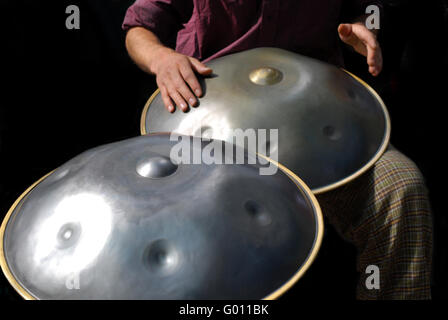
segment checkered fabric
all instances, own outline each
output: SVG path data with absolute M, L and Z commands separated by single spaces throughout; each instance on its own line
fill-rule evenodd
M 357 290 L 357 299 L 431 299 L 430 285 L 432 254 L 432 217 L 428 195 L 423 176 L 415 164 L 407 157 L 391 146 L 371 169 L 353 181 L 335 190 L 317 196 L 325 217 L 336 229 L 341 236 L 357 247 L 357 270 L 360 274 Z M 367 289 L 366 280 L 371 274 L 365 272 L 368 265 L 377 265 L 380 272 L 380 289 Z

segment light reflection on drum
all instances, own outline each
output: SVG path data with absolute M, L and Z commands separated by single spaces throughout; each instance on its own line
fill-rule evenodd
M 255 158 L 256 164 L 213 165 L 174 163 L 170 158 L 170 151 L 177 141 L 171 141 L 168 134 L 157 134 L 134 138 L 99 147 L 85 152 L 66 163 L 31 186 L 12 206 L 1 226 L 1 267 L 13 287 L 24 297 L 30 299 L 249 299 L 276 298 L 290 288 L 310 266 L 320 246 L 323 230 L 322 215 L 315 197 L 302 181 L 282 166 L 274 175 L 260 175 L 259 170 L 262 166 L 254 155 L 246 154 L 246 159 Z M 202 148 L 206 142 L 202 141 L 191 148 Z M 189 138 L 190 143 L 199 139 Z

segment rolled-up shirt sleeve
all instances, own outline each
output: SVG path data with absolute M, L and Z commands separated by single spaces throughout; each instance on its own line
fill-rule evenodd
M 151 31 L 158 36 L 161 41 L 164 42 L 170 41 L 182 27 L 185 13 L 191 12 L 191 8 L 190 8 L 192 1 L 180 0 L 136 0 L 134 4 L 129 7 L 126 13 L 122 27 L 126 31 L 134 27 L 143 27 Z

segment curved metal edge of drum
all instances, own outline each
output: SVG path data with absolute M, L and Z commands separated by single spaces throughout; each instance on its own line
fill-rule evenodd
M 288 176 L 296 185 L 301 192 L 308 196 L 308 198 L 313 206 L 316 218 L 316 237 L 311 251 L 306 260 L 294 275 L 278 289 L 263 299 L 264 300 L 276 300 L 294 286 L 310 267 L 316 258 L 321 246 L 324 232 L 324 222 L 321 208 L 315 196 L 312 191 L 300 178 L 287 168 L 281 164 L 259 153 L 258 156 L 262 157 L 274 164 Z
M 391 123 L 389 113 L 385 104 L 377 92 L 364 81 L 355 75 L 341 67 L 342 70 L 366 88 L 376 99 L 380 104 L 384 114 L 386 128 L 382 143 L 374 157 L 365 165 L 347 177 L 334 183 L 311 190 L 314 194 L 321 194 L 332 190 L 352 181 L 370 169 L 374 164 L 385 152 L 389 144 L 391 132 Z M 140 121 L 140 129 L 141 135 L 145 135 L 149 133 L 146 127 L 147 113 L 155 97 L 159 94 L 160 90 L 156 89 L 146 103 L 143 109 Z
M 140 131 L 141 135 L 145 135 L 149 133 L 146 129 L 146 123 L 147 113 L 152 102 L 158 94 L 159 94 L 160 90 L 158 87 L 152 94 L 146 103 L 142 112 L 140 122 Z
M 309 268 L 314 261 L 320 248 L 322 242 L 324 231 L 324 225 L 322 212 L 319 204 L 313 193 L 305 183 L 291 171 L 279 163 L 259 153 L 258 156 L 262 157 L 274 164 L 292 180 L 301 192 L 310 202 L 313 207 L 316 218 L 316 235 L 312 249 L 305 262 L 301 265 L 297 271 L 290 279 L 274 292 L 263 298 L 263 300 L 273 300 L 277 299 L 291 288 L 304 274 Z M 19 282 L 14 276 L 7 263 L 4 248 L 4 238 L 7 225 L 15 209 L 26 196 L 41 182 L 51 175 L 56 170 L 53 170 L 35 182 L 19 196 L 8 211 L 4 219 L 0 228 L 0 266 L 5 276 L 14 289 L 26 300 L 37 300 L 37 298 L 28 292 Z
M 391 125 L 390 116 L 386 106 L 384 102 L 377 92 L 369 85 L 366 82 L 350 72 L 342 68 L 340 69 L 346 73 L 366 88 L 375 98 L 379 102 L 382 109 L 385 120 L 385 133 L 383 137 L 383 140 L 375 155 L 361 168 L 356 171 L 347 177 L 341 180 L 326 186 L 315 189 L 312 190 L 314 194 L 321 194 L 326 192 L 337 188 L 354 180 L 370 169 L 380 158 L 386 150 L 389 144 L 391 132 Z
M 27 300 L 36 300 L 36 298 L 32 295 L 17 281 L 9 267 L 6 259 L 6 255 L 4 251 L 4 240 L 6 228 L 10 218 L 16 208 L 20 203 L 37 185 L 54 172 L 54 170 L 45 175 L 35 182 L 22 193 L 13 204 L 8 211 L 2 222 L 0 229 L 0 266 L 6 278 L 11 285 L 18 294 L 23 298 Z

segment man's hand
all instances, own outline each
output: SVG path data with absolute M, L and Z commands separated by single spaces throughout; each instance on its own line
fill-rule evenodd
M 353 47 L 355 51 L 361 54 L 367 58 L 367 63 L 369 67 L 369 71 L 373 76 L 377 76 L 381 72 L 383 63 L 382 54 L 379 44 L 376 39 L 376 35 L 371 31 L 362 23 L 358 22 L 359 23 L 347 24 L 340 24 L 338 28 L 339 38 L 345 43 Z
M 126 47 L 130 56 L 144 72 L 156 75 L 157 84 L 161 93 L 164 104 L 169 112 L 174 112 L 176 105 L 181 108 L 184 112 L 188 110 L 188 105 L 195 106 L 198 104 L 197 98 L 203 95 L 202 89 L 196 77 L 195 72 L 202 75 L 208 75 L 212 73 L 212 70 L 203 64 L 197 59 L 180 54 L 170 48 L 163 45 L 154 33 L 142 27 L 134 27 L 127 32 L 126 39 Z
M 151 72 L 155 74 L 158 87 L 159 87 L 165 106 L 169 112 L 174 112 L 176 104 L 184 112 L 188 110 L 188 105 L 196 106 L 198 102 L 196 97 L 201 97 L 203 93 L 200 85 L 194 72 L 203 75 L 207 75 L 211 74 L 212 70 L 198 60 L 178 53 L 170 48 L 164 47 L 159 47 L 155 53 L 156 59 L 153 59 L 150 68 Z

